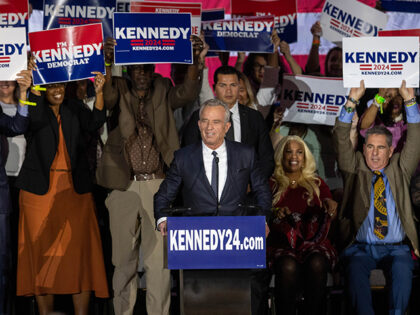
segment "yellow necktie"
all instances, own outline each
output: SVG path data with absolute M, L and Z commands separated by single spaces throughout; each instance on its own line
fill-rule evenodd
M 382 173 L 379 171 L 374 171 L 375 176 L 376 174 L 376 179 L 374 183 L 374 233 L 380 240 L 384 239 L 387 234 L 388 230 L 387 212 L 386 203 L 386 199 L 385 186 Z

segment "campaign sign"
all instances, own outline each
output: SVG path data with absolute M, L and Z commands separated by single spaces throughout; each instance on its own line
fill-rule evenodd
M 191 30 L 191 15 L 187 13 L 166 14 L 162 13 L 114 13 L 114 38 L 117 43 L 114 49 L 114 57 L 116 65 L 121 65 L 149 63 L 179 63 L 192 64 L 193 60 L 192 51 L 192 44 L 190 40 Z
M 271 39 L 271 35 L 274 25 L 274 16 L 263 16 L 261 17 L 255 17 L 230 20 L 224 20 L 208 21 L 202 22 L 202 30 L 203 28 L 206 43 L 210 46 L 210 51 L 239 51 L 272 53 L 274 49 Z
M 99 71 L 105 74 L 103 47 L 102 24 L 98 23 L 96 24 L 84 25 L 29 33 L 29 42 L 38 68 L 37 71 L 33 71 L 33 79 L 35 85 L 84 79 L 94 77 L 91 71 Z
M 53 0 L 44 0 L 44 19 L 43 26 L 44 30 L 48 30 L 56 28 L 60 28 L 78 25 L 82 25 L 96 23 L 103 23 L 104 37 L 112 37 L 112 16 L 116 6 L 116 0 L 59 0 L 61 1 Z
M 420 42 L 420 29 L 406 29 L 404 30 L 393 30 L 379 31 L 378 35 L 381 37 L 398 36 L 417 36 L 419 39 Z
M 214 9 L 202 10 L 201 15 L 201 20 L 204 21 L 219 20 L 223 20 L 225 16 L 224 17 L 225 12 L 224 8 L 218 8 Z M 218 56 L 217 53 L 213 52 L 208 52 L 206 56 L 207 57 L 216 57 Z
M 167 225 L 168 229 L 168 240 L 167 244 L 168 254 L 168 269 L 246 269 L 265 268 L 266 264 L 266 253 L 265 220 L 265 216 L 215 216 L 211 217 L 168 217 Z
M 117 0 L 116 5 L 116 12 L 130 12 L 130 0 Z
M 320 21 L 323 33 L 322 36 L 332 42 L 341 42 L 342 38 L 351 37 L 373 36 L 377 36 L 379 31 L 386 27 L 388 18 L 386 14 L 360 2 L 355 0 L 326 0 L 322 12 Z
M 394 11 L 405 12 L 416 13 L 420 13 L 420 1 L 416 0 L 381 0 L 381 4 L 382 8 L 386 11 Z
M 343 38 L 343 77 L 344 87 L 359 87 L 360 80 L 364 80 L 366 88 L 397 88 L 401 86 L 402 80 L 406 80 L 407 87 L 419 87 L 419 42 L 418 37 L 375 37 L 373 38 Z
M 245 16 L 263 16 L 270 15 L 275 16 L 275 23 L 277 32 L 280 38 L 289 43 L 297 42 L 297 9 L 296 0 L 231 0 L 232 8 L 232 17 L 237 18 Z
M 28 23 L 28 0 L 0 0 L 0 28 L 7 27 L 27 27 Z
M 16 74 L 23 70 L 27 69 L 27 59 L 26 36 L 26 32 L 24 27 L 13 27 L 9 28 L 5 28 L 1 30 L 0 45 L 0 80 L 16 80 Z
M 284 106 L 285 110 L 283 120 L 284 121 L 299 123 L 328 125 L 333 126 L 342 106 L 346 103 L 346 95 L 347 89 L 343 88 L 343 82 L 341 78 L 335 78 L 319 77 L 299 75 L 294 76 L 285 73 L 283 80 L 282 90 L 279 96 L 281 106 Z
M 191 21 L 192 35 L 199 36 L 201 27 L 201 3 L 197 3 L 169 2 L 160 2 L 150 1 L 144 2 L 136 1 L 132 1 L 130 7 L 130 12 L 156 13 L 191 13 Z

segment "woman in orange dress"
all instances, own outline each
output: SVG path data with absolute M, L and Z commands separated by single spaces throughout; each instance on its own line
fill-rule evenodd
M 92 112 L 79 101 L 64 99 L 65 83 L 47 84 L 44 96 L 38 90 L 31 93 L 29 100 L 38 104 L 29 108 L 30 124 L 26 134 L 27 144 L 26 156 L 16 183 L 21 190 L 19 199 L 20 207 L 18 259 L 17 295 L 30 296 L 35 294 L 40 315 L 46 315 L 53 311 L 53 302 L 54 294 L 71 294 L 76 315 L 88 314 L 90 294 L 93 290 L 97 297 L 108 298 L 108 292 L 100 237 L 92 194 L 90 193 L 91 185 L 84 136 L 85 132 L 94 132 L 105 123 L 105 113 L 102 92 L 104 77 L 101 73 L 95 72 L 96 105 Z

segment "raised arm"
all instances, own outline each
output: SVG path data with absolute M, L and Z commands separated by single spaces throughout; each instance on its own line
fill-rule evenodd
M 322 28 L 319 21 L 315 22 L 317 23 L 314 23 L 310 30 L 313 36 L 313 40 L 312 44 L 305 69 L 305 73 L 308 74 L 320 73 L 319 54 L 320 39 L 322 32 Z

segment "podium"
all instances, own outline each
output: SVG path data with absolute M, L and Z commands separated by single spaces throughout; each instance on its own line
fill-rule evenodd
M 174 270 L 180 270 L 180 308 L 181 314 L 189 315 L 220 314 L 251 314 L 251 277 L 252 270 L 265 268 L 266 257 L 265 228 L 265 216 L 213 216 L 211 217 L 168 217 L 167 226 L 168 230 L 167 245 L 167 268 Z

